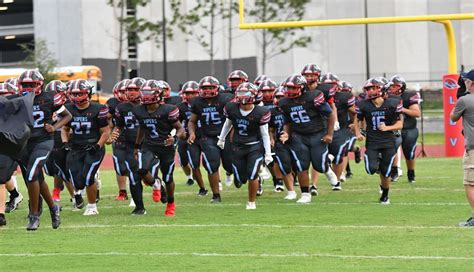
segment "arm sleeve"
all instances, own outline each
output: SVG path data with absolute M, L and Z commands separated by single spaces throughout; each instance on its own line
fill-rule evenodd
M 178 121 L 179 119 L 179 110 L 175 105 L 173 109 L 169 111 L 168 116 L 168 120 L 174 122 Z
M 262 138 L 263 143 L 265 151 L 265 155 L 271 154 L 270 138 L 268 130 L 268 124 L 263 124 L 265 125 L 260 125 L 260 131 Z
M 125 122 L 124 118 L 121 114 L 118 108 L 118 106 L 115 110 L 115 115 L 114 113 L 115 119 L 115 125 L 118 127 L 125 127 Z
M 232 128 L 232 123 L 230 119 L 226 118 L 226 120 L 222 128 L 219 138 L 220 140 L 224 140 Z

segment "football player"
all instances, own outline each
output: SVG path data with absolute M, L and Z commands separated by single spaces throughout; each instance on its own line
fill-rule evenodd
M 95 176 L 105 155 L 105 150 L 104 146 L 109 138 L 110 133 L 109 118 L 109 110 L 107 106 L 91 101 L 92 91 L 93 86 L 87 80 L 77 80 L 70 85 L 68 91 L 68 95 L 71 103 L 65 106 L 71 113 L 73 117 L 71 121 L 63 128 L 61 137 L 66 149 L 70 149 L 67 155 L 66 161 L 70 178 L 73 183 L 76 190 L 74 194 L 77 208 L 82 209 L 84 205 L 80 190 L 86 189 L 88 204 L 83 216 L 97 215 L 99 213 L 96 205 L 97 195 L 97 184 Z
M 3 182 L 3 179 L 9 178 L 5 183 L 5 187 L 9 194 L 9 201 L 5 203 L 5 212 L 8 213 L 17 209 L 18 205 L 22 202 L 23 198 L 22 194 L 18 191 L 17 187 L 16 174 L 16 170 L 18 166 L 17 162 L 11 158 L 5 155 L 0 155 L 0 164 L 2 180 L 0 182 Z M 18 89 L 18 78 L 8 78 L 1 87 L 0 96 L 11 98 L 17 97 Z M 8 168 L 11 167 L 12 171 Z
M 160 84 L 164 85 L 163 99 L 162 103 L 173 105 L 177 105 L 178 103 L 182 102 L 182 98 L 179 96 L 171 96 L 171 88 L 169 84 L 165 81 L 161 80 L 159 80 Z
M 274 93 L 279 86 L 271 79 L 267 79 L 262 81 L 258 87 L 259 92 L 262 97 L 262 106 L 272 111 L 276 107 L 274 100 Z M 281 192 L 284 190 L 282 173 L 276 164 L 272 163 L 272 164 L 268 166 L 269 170 L 272 175 L 273 183 L 275 192 Z M 272 126 L 270 122 L 270 127 Z M 274 147 L 272 144 L 272 148 Z
M 49 154 L 52 150 L 54 145 L 53 135 L 54 131 L 61 128 L 71 120 L 71 114 L 63 105 L 65 101 L 62 95 L 52 92 L 43 92 L 44 79 L 41 73 L 35 70 L 26 70 L 20 75 L 18 80 L 20 92 L 27 92 L 34 93 L 33 114 L 34 122 L 30 138 L 26 147 L 20 158 L 19 163 L 22 173 L 24 179 L 27 184 L 30 208 L 29 221 L 27 226 L 27 230 L 37 230 L 40 223 L 40 201 L 41 203 L 40 193 L 49 206 L 53 228 L 58 228 L 60 224 L 59 208 L 53 201 L 47 184 L 44 179 L 42 168 Z M 53 114 L 56 113 L 61 120 L 53 124 Z
M 256 209 L 256 200 L 258 185 L 258 174 L 260 166 L 264 163 L 268 166 L 273 160 L 271 153 L 270 140 L 268 130 L 268 126 L 271 116 L 270 110 L 260 106 L 256 106 L 254 103 L 259 92 L 258 87 L 251 83 L 242 83 L 237 89 L 235 93 L 236 102 L 226 104 L 224 112 L 226 119 L 219 137 L 217 145 L 224 150 L 225 139 L 230 130 L 234 127 L 234 132 L 232 144 L 232 165 L 234 172 L 235 179 L 240 183 L 245 184 L 249 180 L 248 191 L 248 202 L 246 208 L 247 210 Z
M 406 91 L 406 84 L 405 79 L 395 74 L 390 80 L 388 92 L 392 95 L 401 97 L 403 105 L 402 111 L 404 116 L 403 128 L 401 132 L 401 136 L 402 142 L 401 146 L 406 159 L 407 169 L 407 177 L 410 184 L 415 182 L 415 156 L 418 134 L 417 123 L 416 118 L 420 117 L 421 113 L 419 105 L 420 101 L 419 93 Z M 398 169 L 392 169 L 392 175 L 398 174 Z
M 354 119 L 354 128 L 356 136 L 360 141 L 364 138 L 360 131 L 359 121 L 365 120 L 366 126 L 366 140 L 365 163 L 366 170 L 368 174 L 372 175 L 380 171 L 381 188 L 382 192 L 379 202 L 385 205 L 390 204 L 389 196 L 390 178 L 391 167 L 396 155 L 395 143 L 396 139 L 395 131 L 402 129 L 403 125 L 402 109 L 403 107 L 401 101 L 390 98 L 384 98 L 383 89 L 383 82 L 375 78 L 371 78 L 365 83 L 364 88 L 368 99 L 356 102 L 356 116 Z
M 19 202 L 10 210 L 6 211 L 6 206 L 10 205 L 15 203 L 15 198 L 22 199 L 21 194 L 14 188 L 14 190 L 10 190 L 10 200 L 5 205 L 5 199 L 6 183 L 9 182 L 13 183 L 11 180 L 14 172 L 18 165 L 13 159 L 6 155 L 0 153 L 0 227 L 6 225 L 5 212 L 9 212 L 15 210 Z M 18 88 L 15 86 L 5 82 L 6 83 L 0 83 L 0 96 L 5 97 L 11 97 L 17 94 Z
M 285 93 L 285 97 L 279 101 L 279 107 L 283 111 L 288 122 L 291 128 L 291 136 L 289 133 L 289 127 L 285 125 L 284 130 L 286 137 L 290 136 L 290 146 L 292 157 L 292 162 L 297 172 L 299 182 L 302 194 L 297 203 L 311 203 L 311 195 L 309 192 L 309 177 L 308 170 L 311 162 L 314 169 L 321 173 L 325 173 L 329 170 L 328 153 L 328 145 L 332 140 L 334 129 L 334 117 L 332 113 L 332 109 L 326 101 L 323 93 L 317 90 L 311 91 L 306 91 L 307 83 L 305 77 L 299 74 L 295 74 L 287 78 L 283 83 Z
M 191 156 L 189 149 L 189 145 L 186 140 L 178 140 L 178 152 L 181 166 L 186 169 L 185 173 L 192 171 L 192 175 L 193 176 L 188 176 L 188 182 L 189 180 L 193 181 L 192 177 L 195 179 L 199 187 L 198 195 L 203 196 L 207 195 L 208 191 L 205 187 L 203 181 L 201 172 L 199 167 L 192 167 L 192 165 L 199 165 L 200 156 Z M 180 121 L 188 134 L 188 122 L 191 116 L 191 101 L 199 95 L 199 84 L 194 81 L 189 81 L 183 84 L 180 92 L 182 97 L 183 101 L 177 105 L 180 113 Z
M 335 131 L 333 139 L 329 146 L 329 153 L 334 157 L 333 161 L 333 168 L 338 180 L 341 180 L 341 177 L 348 161 L 348 150 L 351 139 L 351 135 L 349 127 L 350 121 L 354 119 L 355 113 L 355 97 L 349 92 L 342 92 L 342 84 L 338 85 L 334 99 L 334 103 L 336 107 L 337 111 L 339 126 L 339 130 Z M 341 190 L 341 186 L 340 181 L 333 188 L 333 190 Z
M 274 158 L 274 162 L 276 162 L 275 169 L 276 176 L 281 175 L 288 191 L 287 195 L 284 199 L 289 200 L 295 200 L 297 196 L 292 185 L 294 181 L 291 160 L 291 154 L 289 144 L 288 142 L 284 143 L 281 141 L 280 137 L 283 132 L 284 125 L 287 123 L 284 113 L 277 107 L 280 99 L 284 97 L 283 86 L 279 86 L 273 93 L 273 102 L 275 106 L 271 110 L 271 119 L 269 124 L 270 140 L 271 145 L 275 153 Z
M 322 92 L 326 101 L 330 106 L 332 110 L 332 116 L 334 120 L 334 127 L 337 131 L 339 127 L 337 121 L 337 110 L 334 104 L 334 96 L 336 92 L 336 85 L 339 80 L 337 76 L 331 73 L 327 73 L 321 77 L 321 70 L 318 65 L 313 63 L 309 63 L 304 66 L 301 73 L 305 78 L 307 82 L 307 91 L 313 91 L 318 90 Z M 311 171 L 311 180 L 310 193 L 315 196 L 319 194 L 317 189 L 318 185 L 319 173 L 313 168 Z M 330 167 L 325 174 L 328 180 L 333 187 L 338 183 L 336 176 Z
M 126 152 L 125 139 L 125 135 L 120 135 L 112 144 L 114 167 L 116 173 L 116 177 L 117 183 L 119 190 L 118 194 L 114 200 L 123 201 L 128 199 L 126 188 L 126 184 L 127 170 L 125 163 Z M 130 81 L 129 79 L 124 79 L 116 84 L 113 89 L 113 94 L 114 96 L 106 101 L 106 104 L 109 110 L 109 119 L 113 121 L 111 123 L 112 129 L 116 126 L 116 120 L 115 116 L 116 108 L 118 105 L 127 101 L 126 93 L 126 88 Z M 107 144 L 111 143 L 110 139 Z
M 245 82 L 248 82 L 249 77 L 248 76 L 244 71 L 240 70 L 234 70 L 228 75 L 227 82 L 228 88 L 224 91 L 233 95 L 235 95 L 236 90 L 239 85 Z
M 208 177 L 213 195 L 210 203 L 221 203 L 221 197 L 219 191 L 219 168 L 222 155 L 230 160 L 230 156 L 220 149 L 217 145 L 218 137 L 222 128 L 225 118 L 223 112 L 224 106 L 234 98 L 233 94 L 225 93 L 219 93 L 219 81 L 215 78 L 211 76 L 206 76 L 199 81 L 199 96 L 193 99 L 191 103 L 191 116 L 188 123 L 189 136 L 187 141 L 190 145 L 189 150 L 193 156 L 200 156 L 196 154 L 202 154 L 204 165 L 208 173 Z M 234 178 L 234 182 L 237 188 L 241 186 L 240 182 Z M 194 170 L 200 166 L 197 164 L 193 166 Z M 227 173 L 232 172 L 227 169 L 226 170 Z
M 166 185 L 167 203 L 165 212 L 165 216 L 171 217 L 175 215 L 176 205 L 174 201 L 174 194 L 175 184 L 173 179 L 175 147 L 174 146 L 175 138 L 171 135 L 171 131 L 175 128 L 177 137 L 181 139 L 185 138 L 185 132 L 179 121 L 179 110 L 176 106 L 163 103 L 164 90 L 166 85 L 156 80 L 148 80 L 140 89 L 140 106 L 135 108 L 133 113 L 140 125 L 136 136 L 134 154 L 138 161 L 139 165 L 138 173 L 144 182 L 150 186 L 157 186 L 157 169 L 159 165 L 162 175 L 162 179 Z
M 46 174 L 54 178 L 54 187 L 52 194 L 53 201 L 59 205 L 60 199 L 60 194 L 65 185 L 72 200 L 74 197 L 74 188 L 67 175 L 66 160 L 67 152 L 62 144 L 61 133 L 61 129 L 57 129 L 54 133 L 54 145 L 52 150 L 49 155 L 44 167 Z M 53 80 L 47 84 L 44 90 L 45 92 L 49 92 L 56 93 L 62 96 L 62 99 L 67 100 L 66 91 L 67 93 L 67 87 L 64 83 L 59 80 Z M 53 122 L 59 121 L 57 114 L 53 114 Z
M 139 124 L 133 113 L 135 108 L 140 105 L 140 88 L 144 85 L 146 81 L 144 78 L 137 77 L 130 80 L 125 88 L 126 101 L 116 106 L 115 113 L 115 127 L 112 138 L 114 142 L 115 142 L 122 137 L 124 147 L 125 159 L 124 163 L 126 168 L 126 173 L 129 179 L 129 184 L 130 190 L 135 207 L 131 214 L 132 215 L 144 215 L 146 212 L 143 201 L 143 189 L 140 176 L 138 174 L 138 163 L 134 156 L 134 148 L 138 130 Z M 160 201 L 161 191 L 161 183 L 160 188 L 157 193 L 153 192 L 153 200 L 157 202 Z
M 348 145 L 348 152 L 354 152 L 354 159 L 356 163 L 360 163 L 361 159 L 361 152 L 360 147 L 356 144 L 356 140 L 357 140 L 354 133 L 353 132 L 353 119 L 352 119 L 350 120 L 349 121 L 350 125 L 349 123 L 350 131 L 349 129 L 350 139 Z M 353 175 L 350 167 L 350 163 L 347 159 L 346 168 L 341 177 L 341 181 L 345 181 L 347 177 L 348 178 L 351 178 Z M 347 82 L 343 81 L 341 83 L 341 92 L 347 92 L 352 94 L 352 90 L 353 88 L 351 84 Z M 356 96 L 355 99 L 357 100 Z

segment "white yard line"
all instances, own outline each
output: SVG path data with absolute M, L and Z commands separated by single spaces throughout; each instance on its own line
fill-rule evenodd
M 67 253 L 56 253 L 0 253 L 0 257 L 52 257 L 85 256 L 170 256 L 193 257 L 234 257 L 253 258 L 257 257 L 270 258 L 289 258 L 293 257 L 302 258 L 329 258 L 352 259 L 384 259 L 407 260 L 439 260 L 474 261 L 474 257 L 442 256 L 419 256 L 397 255 L 344 255 L 320 253 L 292 253 L 288 254 L 282 253 L 283 254 L 267 253 L 235 253 L 193 252 L 189 253 L 181 252 L 142 252 L 138 253 L 118 252 L 89 252 Z
M 289 225 L 267 224 L 132 224 L 128 225 L 114 224 L 84 224 L 82 225 L 61 225 L 60 229 L 77 229 L 110 228 L 184 228 L 247 228 L 288 229 L 300 228 L 305 229 L 382 229 L 399 229 L 403 230 L 414 229 L 455 229 L 468 231 L 472 228 L 464 228 L 456 226 L 430 226 L 408 225 L 334 225 Z M 15 229 L 24 229 L 24 227 L 18 227 Z M 8 230 L 8 227 L 3 228 Z

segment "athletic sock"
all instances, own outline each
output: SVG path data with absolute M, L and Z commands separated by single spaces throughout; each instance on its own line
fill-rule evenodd
M 132 197 L 133 200 L 137 208 L 144 208 L 143 197 L 143 186 L 141 182 L 137 182 L 134 186 L 130 181 L 130 190 Z
M 157 180 L 155 180 L 155 183 L 153 185 L 153 189 L 155 189 L 160 190 L 161 188 L 161 183 Z
M 13 199 L 19 196 L 19 194 L 16 188 L 12 188 L 14 189 L 11 191 L 9 191 L 10 197 L 10 199 Z
M 170 204 L 174 203 L 174 196 L 172 197 L 168 196 L 167 199 L 167 203 Z
M 217 198 L 220 197 L 220 193 L 213 193 L 213 198 Z
M 408 170 L 407 172 L 407 176 L 410 177 L 408 178 L 413 177 L 414 179 L 415 175 L 415 170 Z
M 383 188 L 382 186 L 382 192 L 381 199 L 388 198 L 389 188 Z
M 302 187 L 304 186 L 301 187 L 301 192 L 304 193 L 309 193 L 309 187 L 307 186 Z
M 188 175 L 187 176 L 188 181 L 189 179 L 193 179 L 192 176 L 192 174 Z
M 348 161 L 346 168 L 346 172 L 349 173 L 351 172 L 351 170 L 349 162 Z

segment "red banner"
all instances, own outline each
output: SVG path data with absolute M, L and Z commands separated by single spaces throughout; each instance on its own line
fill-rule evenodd
M 455 107 L 457 99 L 456 97 L 457 91 L 459 87 L 457 83 L 460 75 L 454 74 L 443 75 L 443 93 L 444 115 L 445 137 L 445 148 L 447 157 L 459 157 L 463 156 L 464 152 L 464 138 L 462 134 L 462 119 L 456 122 L 452 122 L 450 119 L 450 114 L 453 108 Z

